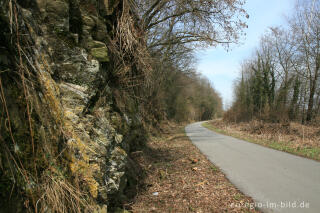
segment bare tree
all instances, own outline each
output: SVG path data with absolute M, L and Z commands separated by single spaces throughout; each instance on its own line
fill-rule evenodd
M 209 0 L 152 0 L 150 1 L 136 0 L 141 18 L 141 25 L 147 33 L 148 39 L 148 46 L 151 48 L 161 48 L 169 46 L 169 45 L 174 46 L 178 44 L 191 44 L 188 46 L 227 44 L 237 41 L 243 29 L 246 25 L 242 18 L 248 16 L 243 8 L 244 1 L 240 0 L 219 0 L 215 1 Z
M 296 41 L 299 52 L 303 62 L 304 69 L 308 79 L 309 83 L 309 96 L 307 112 L 306 119 L 307 122 L 311 121 L 313 117 L 313 111 L 318 80 L 320 72 L 319 70 L 320 68 L 320 2 L 308 0 L 302 2 L 298 1 L 296 8 L 296 13 L 294 17 L 290 20 L 291 28 L 292 32 L 295 32 L 297 37 Z

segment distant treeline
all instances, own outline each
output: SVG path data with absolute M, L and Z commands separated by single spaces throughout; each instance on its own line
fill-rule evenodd
M 320 70 L 320 1 L 305 0 L 307 1 L 297 1 L 294 14 L 288 20 L 288 27 L 270 27 L 269 31 L 261 38 L 260 45 L 251 57 L 243 62 L 240 76 L 235 83 L 234 88 L 234 102 L 231 108 L 225 115 L 226 119 L 232 121 L 243 121 L 250 120 L 254 118 L 275 122 L 279 122 L 298 121 L 303 123 L 307 123 L 319 121 L 320 113 Z
M 163 86 L 165 92 L 163 95 L 163 103 L 162 103 L 165 107 L 167 115 L 169 119 L 173 119 L 179 122 L 183 121 L 194 120 L 209 120 L 213 118 L 220 117 L 222 116 L 222 100 L 218 93 L 212 87 L 209 81 L 205 78 L 197 75 L 193 73 L 186 73 L 182 71 L 171 70 L 168 74 Z

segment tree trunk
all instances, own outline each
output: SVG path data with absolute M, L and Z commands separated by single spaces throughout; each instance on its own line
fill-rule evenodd
M 314 98 L 316 87 L 318 76 L 319 67 L 319 63 L 317 59 L 316 66 L 316 68 L 314 77 L 312 81 L 311 82 L 310 94 L 309 98 L 307 114 L 306 121 L 309 122 L 312 120 L 313 112 Z

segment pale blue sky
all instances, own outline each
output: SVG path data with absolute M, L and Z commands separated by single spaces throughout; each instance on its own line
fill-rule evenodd
M 214 88 L 220 93 L 223 99 L 224 107 L 232 102 L 233 94 L 232 96 L 233 90 L 232 86 L 234 81 L 238 76 L 241 62 L 250 56 L 259 43 L 260 38 L 267 29 L 271 26 L 284 25 L 286 22 L 285 16 L 291 14 L 296 0 L 247 0 L 245 8 L 250 17 L 247 22 L 248 26 L 246 30 L 246 37 L 242 39 L 241 45 L 233 45 L 230 51 L 228 52 L 222 47 L 211 48 L 197 53 L 198 63 L 197 67 L 199 72 L 208 77 L 213 84 Z

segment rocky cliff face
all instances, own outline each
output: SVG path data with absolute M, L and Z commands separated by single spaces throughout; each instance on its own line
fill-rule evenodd
M 138 177 L 128 156 L 131 150 L 143 143 L 145 137 L 138 105 L 133 99 L 127 98 L 124 105 L 118 90 L 114 75 L 114 65 L 109 46 L 118 28 L 117 18 L 123 13 L 124 2 L 119 0 L 3 0 L 0 3 L 0 82 L 1 102 L 0 113 L 1 117 L 0 136 L 1 145 L 0 158 L 0 178 L 1 200 L 0 209 L 5 212 L 33 211 L 44 212 L 105 212 L 110 201 L 125 197 L 124 191 L 129 186 L 133 186 Z

